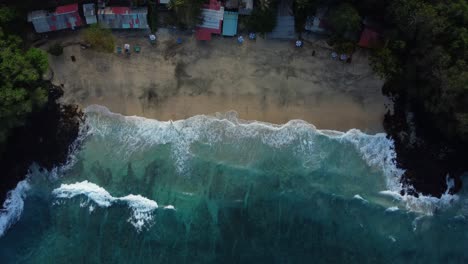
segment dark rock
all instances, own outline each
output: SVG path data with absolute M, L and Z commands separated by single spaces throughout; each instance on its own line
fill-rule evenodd
M 393 93 L 394 89 L 387 84 L 384 89 L 384 93 L 391 94 L 394 99 L 394 114 L 387 113 L 384 120 L 384 127 L 387 133 L 395 142 L 395 150 L 397 154 L 397 166 L 406 170 L 402 178 L 402 182 L 407 188 L 404 192 L 417 196 L 419 193 L 439 197 L 447 190 L 447 186 L 446 182 L 447 176 L 455 180 L 455 187 L 450 190 L 450 193 L 456 193 L 461 189 L 462 183 L 460 178 L 463 173 L 468 170 L 468 164 L 466 157 L 467 144 L 461 140 L 454 137 L 450 137 L 443 135 L 437 127 L 437 118 L 444 118 L 442 117 L 436 117 L 423 111 L 414 104 L 407 101 L 404 95 Z
M 2 168 L 2 173 L 0 176 L 0 201 L 3 202 L 6 197 L 7 192 L 15 188 L 16 184 L 20 181 L 24 179 L 31 164 L 35 162 L 43 168 L 49 170 L 66 162 L 70 151 L 70 147 L 77 137 L 79 132 L 80 124 L 83 119 L 83 114 L 76 105 L 62 105 L 56 101 L 63 95 L 63 90 L 59 86 L 54 86 L 49 82 L 44 82 L 49 88 L 49 98 L 47 103 L 41 110 L 32 113 L 24 126 L 14 129 L 8 139 L 4 154 L 0 159 L 0 168 Z

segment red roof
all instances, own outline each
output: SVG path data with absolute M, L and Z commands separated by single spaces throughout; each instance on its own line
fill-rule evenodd
M 72 4 L 68 5 L 62 6 L 57 7 L 55 13 L 58 14 L 62 14 L 66 13 L 77 12 L 78 10 L 78 4 Z
M 130 12 L 130 8 L 126 7 L 112 7 L 111 9 L 114 14 L 129 14 Z
M 196 39 L 199 40 L 207 40 L 205 41 L 211 40 L 211 31 L 210 29 L 202 28 L 198 28 L 196 31 Z
M 361 35 L 360 41 L 359 41 L 358 45 L 362 47 L 369 48 L 373 47 L 374 46 L 378 43 L 379 39 L 379 34 L 375 31 L 371 29 L 366 27 L 363 31 Z

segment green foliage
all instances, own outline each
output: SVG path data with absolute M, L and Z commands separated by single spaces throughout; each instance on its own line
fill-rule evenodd
M 332 10 L 329 17 L 329 21 L 335 33 L 336 34 L 342 37 L 344 37 L 346 33 L 355 33 L 359 31 L 361 26 L 361 18 L 358 12 L 352 5 L 347 3 L 343 3 L 338 6 Z
M 376 51 L 370 58 L 370 62 L 373 69 L 381 78 L 389 80 L 398 75 L 401 71 L 401 67 L 399 64 L 398 58 L 394 55 L 390 49 L 386 48 L 381 49 Z
M 92 48 L 98 51 L 109 52 L 113 52 L 115 49 L 115 39 L 110 29 L 103 28 L 98 24 L 94 24 L 87 28 L 83 32 L 83 37 L 84 41 L 90 44 Z
M 176 22 L 180 28 L 187 28 L 189 29 L 194 27 L 202 22 L 201 14 L 202 10 L 201 11 L 202 7 L 205 2 L 204 0 L 171 0 L 168 7 L 176 13 Z
M 268 3 L 264 3 L 263 7 L 258 7 L 252 12 L 247 21 L 247 28 L 251 31 L 261 33 L 263 34 L 272 31 L 276 25 L 276 14 L 275 9 L 271 6 L 273 6 L 269 1 Z
M 158 23 L 157 10 L 156 6 L 157 4 L 157 0 L 150 0 L 148 4 L 148 16 L 149 26 L 151 30 L 153 33 L 157 31 Z
M 25 122 L 26 117 L 35 109 L 41 107 L 47 100 L 47 92 L 43 87 L 42 75 L 47 71 L 48 67 L 47 54 L 41 50 L 33 48 L 26 51 L 20 49 L 22 43 L 18 37 L 6 34 L 3 29 L 8 22 L 13 19 L 6 8 L 0 8 L 0 108 L 0 144 L 6 139 L 11 129 L 21 125 Z
M 53 55 L 55 56 L 59 56 L 63 54 L 63 46 L 58 43 L 56 43 L 52 44 L 48 49 L 48 52 Z

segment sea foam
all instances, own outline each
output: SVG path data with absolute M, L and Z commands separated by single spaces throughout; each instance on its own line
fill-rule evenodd
M 112 139 L 120 143 L 112 145 L 113 150 L 125 157 L 129 158 L 143 149 L 158 145 L 170 144 L 177 171 L 181 174 L 190 174 L 190 160 L 192 156 L 191 145 L 196 142 L 211 145 L 229 140 L 244 139 L 260 141 L 264 145 L 275 148 L 290 147 L 295 155 L 304 159 L 304 167 L 313 168 L 319 166 L 318 161 L 323 150 L 317 149 L 316 144 L 317 137 L 324 137 L 342 144 L 351 144 L 355 148 L 367 165 L 382 172 L 386 185 L 386 190 L 381 194 L 392 193 L 399 196 L 404 187 L 400 181 L 404 171 L 397 167 L 393 140 L 387 137 L 386 133 L 380 133 L 373 135 L 368 135 L 357 129 L 352 129 L 346 132 L 342 132 L 330 130 L 319 130 L 314 126 L 302 120 L 292 120 L 282 125 L 278 125 L 257 121 L 247 121 L 238 119 L 236 112 L 230 112 L 213 116 L 198 115 L 187 119 L 174 121 L 160 121 L 134 116 L 129 117 L 113 113 L 103 106 L 94 105 L 86 108 L 88 133 L 106 140 Z M 408 210 L 428 214 L 440 207 L 450 203 L 457 198 L 447 193 L 440 199 L 433 197 L 420 196 L 419 198 L 401 195 L 398 199 Z
M 86 181 L 70 184 L 63 184 L 58 188 L 54 189 L 52 193 L 56 198 L 63 199 L 68 199 L 83 195 L 90 201 L 100 207 L 109 207 L 117 203 L 122 203 L 127 205 L 132 210 L 132 214 L 127 221 L 134 226 L 139 233 L 144 227 L 150 226 L 153 220 L 153 213 L 158 208 L 158 204 L 154 201 L 139 195 L 135 195 L 131 194 L 123 197 L 114 197 L 107 191 L 103 188 L 93 183 Z M 174 206 L 168 204 L 167 208 L 174 209 Z M 90 212 L 94 210 L 94 206 L 92 210 L 90 207 Z
M 26 192 L 30 189 L 30 186 L 27 179 L 19 182 L 16 187 L 12 190 L 8 192 L 7 197 L 4 203 L 3 202 L 3 207 L 0 211 L 0 237 L 2 237 L 5 233 L 8 228 L 19 220 L 23 211 L 24 205 L 24 200 L 26 196 Z

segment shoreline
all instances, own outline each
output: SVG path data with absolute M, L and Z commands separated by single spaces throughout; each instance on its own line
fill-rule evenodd
M 300 119 L 310 123 L 318 128 L 345 131 L 354 128 L 370 133 L 383 132 L 383 119 L 390 101 L 380 92 L 384 82 L 372 74 L 365 51 L 358 51 L 351 65 L 330 59 L 328 49 L 311 43 L 300 49 L 294 49 L 292 42 L 262 39 L 239 46 L 233 38 L 215 38 L 209 43 L 199 43 L 191 36 L 181 35 L 184 42 L 180 45 L 175 44 L 175 40 L 179 35 L 162 31 L 158 36 L 158 44 L 151 47 L 142 31 L 131 35 L 114 31 L 118 46 L 128 43 L 141 46 L 141 54 L 132 53 L 128 58 L 124 55 L 100 53 L 74 46 L 65 47 L 63 56 L 50 56 L 54 84 L 63 86 L 65 92 L 61 102 L 76 104 L 83 108 L 93 104 L 103 105 L 114 112 L 129 116 L 135 115 L 163 121 L 181 119 L 200 114 L 212 115 L 234 111 L 244 120 L 255 120 L 277 124 L 281 124 L 293 119 Z M 64 42 L 72 42 L 77 40 L 76 35 L 58 39 Z M 76 62 L 71 61 L 70 56 L 75 56 Z M 313 49 L 317 55 L 312 56 Z

